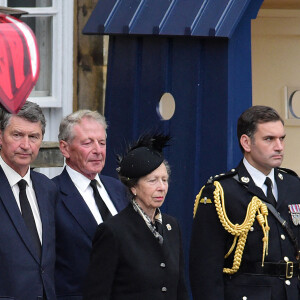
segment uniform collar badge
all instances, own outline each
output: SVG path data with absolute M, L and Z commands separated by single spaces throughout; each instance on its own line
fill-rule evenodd
M 170 224 L 166 224 L 167 229 L 170 231 L 172 228 Z
M 247 177 L 243 177 L 245 176 L 241 177 L 241 181 L 244 183 L 249 183 L 250 179 Z
M 291 204 L 293 205 L 288 205 L 289 210 L 291 214 L 292 220 L 295 226 L 300 225 L 300 204 Z
M 283 180 L 283 175 L 280 173 L 278 173 L 278 175 L 279 179 Z

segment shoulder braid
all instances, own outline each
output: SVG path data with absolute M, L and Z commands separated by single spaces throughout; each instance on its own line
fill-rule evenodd
M 224 192 L 222 186 L 217 180 L 213 182 L 215 189 L 213 193 L 214 197 L 214 202 L 218 216 L 222 225 L 226 231 L 233 235 L 234 239 L 233 243 L 228 252 L 225 256 L 225 260 L 232 253 L 235 247 L 236 247 L 234 255 L 233 264 L 232 268 L 223 268 L 223 273 L 230 274 L 234 274 L 239 270 L 242 259 L 244 249 L 248 234 L 256 218 L 262 228 L 264 235 L 263 239 L 263 243 L 262 266 L 264 265 L 265 256 L 269 255 L 268 254 L 269 228 L 267 219 L 268 213 L 268 209 L 266 205 L 256 196 L 252 197 L 251 201 L 248 206 L 245 218 L 242 224 L 235 224 L 231 223 L 228 217 L 226 212 L 225 205 Z M 205 186 L 203 186 L 196 198 L 194 208 L 194 218 L 195 218 L 202 192 Z

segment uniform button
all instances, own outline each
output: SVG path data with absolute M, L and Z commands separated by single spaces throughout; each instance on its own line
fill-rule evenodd
M 162 287 L 162 292 L 166 292 L 167 290 L 167 288 L 166 287 Z
M 284 240 L 285 240 L 285 235 L 283 234 L 281 234 L 281 239 Z
M 285 262 L 288 262 L 289 260 L 289 258 L 285 256 L 284 259 Z
M 289 286 L 291 284 L 290 280 L 286 280 L 285 283 L 285 284 Z
M 253 232 L 254 230 L 254 228 L 252 227 L 250 227 L 250 231 Z
M 165 268 L 166 267 L 165 263 L 162 263 L 161 262 L 160 267 Z
M 243 296 L 242 300 L 247 300 L 247 297 L 245 296 Z

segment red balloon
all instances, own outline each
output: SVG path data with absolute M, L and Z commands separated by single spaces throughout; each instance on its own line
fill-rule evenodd
M 10 113 L 17 113 L 22 107 L 37 81 L 38 80 L 40 64 L 38 48 L 35 36 L 31 29 L 23 22 L 11 16 L 0 14 L 0 102 Z

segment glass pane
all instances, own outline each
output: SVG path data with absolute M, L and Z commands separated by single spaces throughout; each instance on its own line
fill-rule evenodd
M 51 93 L 52 63 L 52 17 L 29 17 L 25 15 L 20 19 L 23 21 L 32 29 L 36 36 L 39 49 L 40 59 L 40 73 L 38 81 L 30 96 L 35 97 L 50 96 L 53 94 Z
M 52 0 L 8 0 L 7 2 L 7 6 L 10 7 L 51 7 L 52 5 Z

